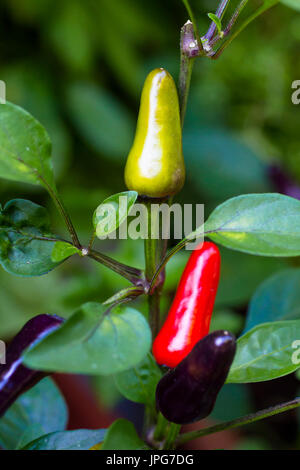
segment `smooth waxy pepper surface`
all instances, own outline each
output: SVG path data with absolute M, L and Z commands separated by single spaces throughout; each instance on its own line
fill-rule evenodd
M 236 347 L 236 342 L 234 337 L 231 333 L 221 330 L 209 334 L 199 341 L 185 359 L 175 368 L 169 370 L 159 382 L 156 391 L 156 399 L 157 407 L 164 416 L 168 420 L 178 424 L 187 424 L 207 417 L 212 411 L 219 392 L 226 380 L 231 365 L 234 358 Z
M 199 340 L 208 334 L 216 294 L 219 281 L 220 271 L 220 254 L 216 245 L 211 242 L 204 242 L 200 249 L 194 250 L 190 257 L 183 273 L 173 302 L 164 324 L 153 344 L 153 355 L 158 363 L 170 367 L 174 367 L 182 361 L 192 349 Z
M 127 160 L 125 171 L 125 182 L 129 190 L 134 190 L 143 195 L 154 198 L 159 198 L 173 195 L 180 191 L 184 183 L 185 177 L 185 169 L 182 151 L 182 137 L 177 89 L 173 79 L 166 70 L 160 68 L 152 71 L 146 79 L 142 93 L 139 113 L 135 138 Z
M 59 327 L 63 323 L 63 319 L 55 315 L 41 314 L 29 320 L 8 346 L 6 354 L 6 364 L 0 366 L 0 416 L 2 416 L 13 402 L 18 398 L 18 396 L 33 386 L 48 374 L 36 370 L 32 370 L 24 366 L 22 362 L 22 354 L 27 348 L 31 347 L 47 335 Z

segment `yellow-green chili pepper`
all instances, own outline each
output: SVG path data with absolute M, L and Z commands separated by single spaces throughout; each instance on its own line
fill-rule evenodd
M 152 71 L 147 77 L 143 88 L 140 107 L 135 138 L 127 160 L 125 171 L 125 181 L 129 190 L 135 190 L 141 195 L 156 198 L 174 195 L 182 188 L 185 178 L 185 169 L 182 148 L 182 138 L 179 107 L 177 90 L 173 79 L 167 71 L 161 68 Z

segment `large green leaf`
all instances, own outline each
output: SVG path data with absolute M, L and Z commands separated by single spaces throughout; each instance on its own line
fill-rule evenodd
M 55 237 L 50 233 L 50 224 L 46 209 L 30 201 L 20 199 L 16 199 L 8 202 L 0 212 L 0 262 L 4 269 L 10 273 L 23 276 L 36 276 L 44 274 L 56 267 L 58 263 L 52 260 L 52 254 L 56 241 Z
M 281 4 L 282 3 L 296 10 L 300 11 L 300 4 L 299 0 L 281 0 Z
M 117 101 L 114 96 L 109 94 L 107 90 L 102 89 L 90 83 L 78 82 L 68 87 L 67 100 L 70 116 L 82 137 L 97 151 L 112 157 L 118 158 L 126 155 L 130 148 L 134 129 L 132 119 L 126 108 Z
M 38 120 L 47 130 L 52 143 L 52 158 L 55 178 L 60 177 L 67 168 L 70 155 L 71 137 L 67 129 L 60 112 L 60 102 L 56 100 L 56 87 L 52 87 L 52 81 L 51 74 L 44 68 L 42 64 L 35 61 L 33 56 L 25 56 L 20 61 L 6 62 L 5 66 L 1 68 L 1 79 L 7 83 L 8 94 L 12 102 L 15 102 Z
M 93 430 L 81 429 L 77 430 L 51 433 L 41 437 L 26 445 L 22 450 L 88 450 L 92 447 L 102 442 L 103 442 L 106 430 L 105 429 Z
M 141 440 L 137 434 L 133 424 L 129 421 L 124 419 L 118 419 L 111 425 L 106 434 L 101 450 L 146 450 L 147 448 L 146 444 Z
M 51 156 L 51 142 L 49 137 L 43 126 L 28 113 L 21 108 L 8 102 L 0 106 L 0 177 L 16 181 L 41 185 L 51 191 L 55 191 L 55 186 L 52 167 Z
M 255 293 L 250 303 L 247 315 L 247 319 L 245 328 L 245 332 L 259 324 L 267 322 L 292 319 L 300 319 L 300 269 L 294 269 L 292 268 L 278 272 L 261 284 Z
M 228 377 L 226 382 L 233 383 L 245 383 L 266 381 L 274 379 L 291 373 L 298 369 L 300 365 L 298 358 L 297 347 L 299 351 L 299 345 L 294 341 L 298 341 L 300 337 L 300 320 L 292 320 L 288 321 L 281 321 L 261 324 L 252 329 L 238 339 L 237 344 L 237 352 Z
M 105 237 L 109 234 L 116 231 L 116 230 L 127 218 L 138 196 L 137 191 L 128 191 L 119 193 L 113 195 L 103 201 L 94 212 L 93 220 L 93 224 L 98 238 Z
M 191 233 L 170 250 L 161 264 L 156 276 L 173 256 L 192 240 L 205 236 L 226 247 L 235 250 L 256 255 L 286 257 L 300 255 L 300 201 L 294 198 L 274 193 L 254 194 L 244 195 L 229 199 L 215 209 L 204 224 Z
M 138 364 L 133 368 L 118 374 L 115 377 L 116 384 L 120 392 L 128 399 L 134 402 L 153 405 L 155 401 L 155 393 L 157 384 L 160 379 L 162 374 L 152 355 L 149 353 L 142 362 Z
M 103 305 L 93 302 L 84 305 L 59 329 L 54 332 L 25 354 L 25 363 L 30 367 L 36 369 L 73 373 L 96 374 L 104 375 L 117 373 L 132 367 L 141 361 L 150 349 L 151 341 L 151 334 L 149 326 L 143 315 L 136 310 L 128 307 L 116 307 L 108 312 Z
M 11 450 L 22 447 L 34 440 L 45 434 L 57 431 L 63 431 L 66 427 L 68 416 L 65 402 L 59 390 L 50 378 L 45 378 L 34 387 L 24 394 L 20 396 L 16 402 L 12 405 L 0 420 L 0 446 L 6 449 Z
M 253 254 L 268 256 L 295 256 L 300 255 L 300 201 L 290 197 L 278 194 L 254 194 L 252 195 L 243 195 L 228 200 L 216 208 L 210 216 L 205 224 L 205 235 L 209 236 L 212 240 L 229 248 Z

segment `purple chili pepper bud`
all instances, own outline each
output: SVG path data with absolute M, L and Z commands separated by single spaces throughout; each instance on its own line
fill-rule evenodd
M 212 333 L 201 339 L 186 357 L 176 368 L 169 370 L 159 382 L 156 391 L 156 401 L 159 411 L 170 421 L 179 424 L 187 424 L 207 417 L 212 411 L 218 394 L 225 382 L 236 351 L 236 341 L 234 336 L 230 333 L 221 329 Z
M 18 398 L 18 396 L 33 386 L 48 374 L 37 370 L 32 370 L 24 366 L 22 362 L 22 355 L 25 350 L 38 342 L 60 326 L 64 320 L 56 315 L 42 314 L 30 319 L 21 330 L 14 338 L 9 345 L 6 352 L 6 363 L 3 365 L 0 364 L 0 416 L 2 416 L 13 402 Z

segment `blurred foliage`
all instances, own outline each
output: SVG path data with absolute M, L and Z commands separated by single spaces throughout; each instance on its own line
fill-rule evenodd
M 179 28 L 188 18 L 180 0 L 151 1 L 127 0 L 60 0 L 2 0 L 0 7 L 0 79 L 7 83 L 7 99 L 29 110 L 46 128 L 52 138 L 55 170 L 60 192 L 83 242 L 87 244 L 92 232 L 92 216 L 95 209 L 107 196 L 124 190 L 123 169 L 133 135 L 141 90 L 146 74 L 154 67 L 166 67 L 177 79 L 179 67 Z M 204 203 L 207 216 L 217 204 L 237 194 L 270 191 L 274 189 L 268 179 L 267 166 L 275 162 L 282 166 L 296 182 L 300 183 L 300 148 L 299 143 L 300 109 L 291 103 L 291 83 L 300 77 L 300 14 L 282 3 L 258 19 L 238 37 L 217 61 L 199 59 L 195 65 L 184 132 L 184 150 L 187 168 L 187 185 L 176 200 L 182 203 Z M 9 338 L 31 316 L 44 312 L 56 313 L 66 317 L 86 301 L 102 301 L 129 284 L 116 274 L 89 260 L 81 260 L 76 256 L 46 276 L 35 278 L 17 278 L 0 270 L 0 338 Z M 217 327 L 231 327 L 238 334 L 242 327 L 242 316 L 255 289 L 268 276 L 289 265 L 292 261 L 250 256 L 223 249 L 222 254 L 222 271 L 214 322 Z M 29 199 L 50 209 L 57 232 L 65 236 L 65 229 L 59 216 L 43 191 L 36 187 L 0 180 L 1 203 L 16 197 Z M 109 241 L 97 242 L 98 248 L 123 262 L 143 268 L 143 241 Z M 165 295 L 162 301 L 162 311 L 166 314 L 189 253 L 183 250 L 168 263 Z M 228 386 L 219 398 L 216 417 L 223 418 L 233 394 L 236 400 L 235 416 L 251 408 L 248 394 Z M 218 2 L 209 0 L 198 2 L 190 0 L 197 16 L 201 33 L 205 32 L 209 24 L 206 13 L 214 10 Z M 96 387 L 101 402 L 111 406 L 118 398 L 113 382 L 109 379 Z M 240 448 L 268 448 L 272 445 L 264 441 L 265 433 L 241 442 Z M 138 299 L 133 306 L 147 313 L 145 301 Z M 286 5 L 294 6 L 298 0 L 283 0 Z

